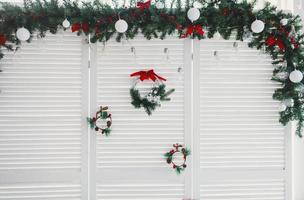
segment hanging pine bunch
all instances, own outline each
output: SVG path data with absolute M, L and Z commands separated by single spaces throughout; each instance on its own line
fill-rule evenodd
M 169 95 L 170 95 L 176 90 L 172 89 L 168 90 L 170 91 L 166 91 L 166 85 L 161 81 L 165 81 L 167 80 L 155 74 L 153 70 L 149 70 L 147 71 L 141 71 L 131 74 L 131 77 L 138 76 L 139 76 L 139 78 L 134 86 L 130 89 L 131 103 L 135 108 L 139 108 L 143 107 L 148 115 L 151 115 L 152 113 L 156 108 L 161 106 L 161 102 L 164 101 L 170 101 Z M 136 87 L 138 80 L 144 81 L 145 80 L 152 80 L 155 85 L 151 88 L 148 94 L 142 97 L 139 91 Z

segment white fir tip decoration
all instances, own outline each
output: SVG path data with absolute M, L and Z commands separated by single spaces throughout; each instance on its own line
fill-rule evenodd
M 163 2 L 159 1 L 158 2 L 157 1 L 155 5 L 157 9 L 163 9 L 165 6 Z
M 213 38 L 218 39 L 222 38 L 222 37 L 218 31 L 214 33 Z
M 126 32 L 128 28 L 128 24 L 125 20 L 119 19 L 115 24 L 115 28 L 117 32 L 121 33 L 125 33 Z
M 18 40 L 23 41 L 28 41 L 26 40 L 30 39 L 30 34 L 29 30 L 23 27 L 21 28 L 19 28 L 16 32 L 16 38 L 17 36 Z
M 196 8 L 200 9 L 203 8 L 203 4 L 199 2 L 196 1 L 193 3 L 193 7 Z
M 292 81 L 294 83 L 298 83 L 302 81 L 303 77 L 303 76 L 302 72 L 298 70 L 295 70 L 291 72 L 289 76 L 290 81 Z
M 281 112 L 285 111 L 287 107 L 284 103 L 280 103 L 278 110 Z
M 283 104 L 287 106 L 287 107 L 291 107 L 294 106 L 294 100 L 292 99 L 285 99 L 284 101 L 283 99 Z
M 251 25 L 251 28 L 252 32 L 256 33 L 260 33 L 264 30 L 265 26 L 265 23 L 263 21 L 259 20 L 255 20 Z
M 66 19 L 62 22 L 62 26 L 65 28 L 69 28 L 70 26 L 70 21 L 69 23 L 68 19 Z
M 197 20 L 197 18 L 198 20 L 200 16 L 200 12 L 198 8 L 190 8 L 187 13 L 187 15 L 188 19 L 192 22 Z
M 280 20 L 281 25 L 286 26 L 288 23 L 288 19 L 284 18 Z

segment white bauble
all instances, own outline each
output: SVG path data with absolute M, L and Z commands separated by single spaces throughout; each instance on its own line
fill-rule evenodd
M 26 41 L 30 38 L 30 34 L 29 30 L 23 27 L 21 28 L 19 28 L 16 32 L 16 36 L 18 39 L 18 40 L 22 41 Z
M 193 7 L 196 8 L 200 9 L 204 7 L 203 6 L 199 1 L 198 3 L 197 1 L 193 3 Z
M 251 25 L 251 30 L 255 33 L 260 33 L 264 30 L 265 26 L 264 22 L 260 20 L 255 20 Z
M 287 107 L 284 103 L 280 103 L 279 108 L 278 108 L 280 112 L 281 112 L 285 111 Z
M 301 82 L 302 78 L 303 80 L 303 75 L 301 71 L 297 70 L 295 70 L 291 72 L 289 76 L 289 78 L 292 82 L 297 83 Z
M 198 19 L 199 19 L 200 15 L 200 13 L 199 9 L 195 8 L 190 8 L 187 13 L 187 16 L 189 20 L 193 22 L 194 21 Z
M 284 18 L 280 20 L 280 23 L 284 26 L 286 26 L 288 23 L 288 19 Z
M 125 20 L 119 19 L 115 24 L 115 28 L 117 32 L 122 33 L 126 32 L 128 28 L 128 24 Z
M 65 28 L 69 28 L 70 26 L 70 22 L 66 19 L 62 22 L 62 26 Z
M 290 107 L 294 106 L 294 100 L 292 99 L 287 99 L 283 100 L 282 104 L 283 102 L 286 106 Z
M 222 37 L 218 31 L 214 33 L 213 38 L 218 39 L 222 38 Z
M 163 2 L 158 1 L 158 3 L 157 1 L 155 5 L 157 9 L 163 9 L 165 6 Z

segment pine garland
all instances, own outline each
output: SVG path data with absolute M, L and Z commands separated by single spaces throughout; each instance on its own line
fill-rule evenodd
M 280 101 L 292 99 L 295 103 L 280 113 L 280 122 L 284 125 L 293 120 L 298 120 L 298 127 L 296 132 L 301 138 L 304 127 L 304 114 L 303 81 L 300 83 L 293 83 L 287 78 L 278 78 L 280 73 L 286 73 L 287 75 L 296 68 L 303 72 L 304 70 L 304 53 L 303 40 L 304 36 L 300 31 L 302 27 L 302 23 L 299 16 L 294 16 L 279 10 L 267 3 L 263 9 L 255 11 L 254 8 L 255 2 L 251 3 L 244 1 L 239 3 L 229 0 L 212 0 L 208 3 L 203 0 L 197 0 L 204 5 L 200 10 L 201 14 L 200 18 L 192 24 L 186 17 L 187 11 L 193 1 L 188 1 L 184 9 L 180 0 L 172 1 L 171 7 L 162 9 L 158 9 L 153 5 L 147 9 L 141 10 L 135 7 L 135 1 L 132 1 L 132 7 L 128 8 L 118 7 L 117 1 L 114 1 L 115 8 L 101 3 L 97 0 L 91 3 L 82 3 L 65 0 L 62 5 L 56 0 L 38 0 L 34 1 L 30 0 L 25 0 L 24 7 L 17 6 L 7 3 L 0 3 L 0 60 L 3 56 L 2 49 L 15 50 L 19 48 L 20 42 L 15 35 L 17 29 L 24 26 L 32 33 L 38 33 L 40 37 L 44 37 L 47 30 L 55 34 L 59 29 L 63 29 L 61 24 L 66 17 L 73 24 L 85 24 L 86 29 L 80 29 L 76 31 L 79 35 L 83 33 L 87 35 L 91 34 L 90 42 L 105 42 L 114 36 L 118 41 L 123 38 L 130 39 L 134 38 L 137 34 L 141 33 L 148 39 L 155 38 L 159 38 L 163 39 L 167 36 L 177 32 L 181 37 L 184 33 L 186 28 L 192 25 L 198 25 L 202 26 L 208 31 L 207 37 L 212 38 L 215 32 L 219 32 L 225 39 L 229 39 L 234 31 L 236 34 L 236 39 L 243 41 L 246 30 L 250 30 L 250 25 L 257 18 L 265 22 L 265 28 L 263 32 L 258 34 L 253 33 L 253 39 L 249 46 L 259 49 L 264 48 L 274 61 L 275 67 L 272 80 L 281 83 L 281 87 L 275 91 L 273 98 Z M 126 20 L 129 26 L 128 31 L 124 34 L 117 34 L 114 27 L 115 22 L 119 19 L 118 13 L 122 19 Z M 203 35 L 195 32 L 190 36 L 193 38 L 204 39 Z M 279 21 L 284 18 L 288 20 L 288 24 L 284 26 Z M 295 36 L 290 39 L 289 34 L 294 28 Z

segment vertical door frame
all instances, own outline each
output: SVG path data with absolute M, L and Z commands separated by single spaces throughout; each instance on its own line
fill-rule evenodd
M 192 47 L 193 53 L 193 77 L 192 81 L 193 89 L 193 142 L 193 149 L 194 155 L 193 154 L 194 163 L 193 161 L 194 171 L 194 178 L 193 183 L 194 191 L 193 198 L 196 199 L 200 199 L 200 42 L 197 38 L 196 39 L 192 40 L 193 49 Z
M 88 172 L 89 174 L 89 162 L 88 162 L 91 156 L 90 157 L 89 146 L 89 135 L 90 131 L 88 126 L 87 124 L 86 117 L 89 116 L 89 108 L 90 104 L 89 99 L 89 92 L 90 88 L 89 79 L 89 71 L 88 64 L 90 53 L 88 50 L 89 47 L 87 41 L 86 37 L 83 37 L 81 41 L 81 68 L 81 85 L 81 127 L 82 131 L 81 140 L 81 168 L 80 172 L 81 190 L 81 195 L 83 200 L 90 200 L 88 195 L 89 181 Z
M 193 142 L 193 83 L 192 78 L 193 80 L 193 67 L 192 62 L 193 56 L 192 51 L 193 43 L 191 39 L 184 39 L 184 49 L 183 47 L 184 54 L 184 64 L 183 68 L 184 72 L 184 134 L 185 146 L 191 149 L 194 149 Z M 193 192 L 194 184 L 193 180 L 194 176 L 194 168 L 193 161 L 194 161 L 193 157 L 194 151 L 191 151 L 192 155 L 187 159 L 187 164 L 188 166 L 185 172 L 185 190 L 184 197 L 185 199 L 189 198 L 193 198 Z
M 90 99 L 90 105 L 89 107 L 91 116 L 94 116 L 98 108 L 97 107 L 97 76 L 97 46 L 96 42 L 95 44 L 90 43 L 89 47 L 90 57 L 89 63 L 90 73 L 90 95 L 89 93 Z M 96 163 L 96 135 L 95 131 L 90 130 L 89 133 L 89 149 L 90 153 L 89 164 L 89 171 L 88 175 L 89 179 L 89 200 L 95 200 L 97 199 L 96 194 L 96 183 L 97 185 L 96 176 L 97 172 Z

